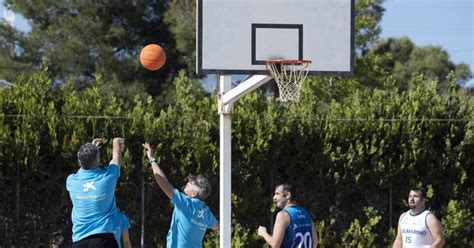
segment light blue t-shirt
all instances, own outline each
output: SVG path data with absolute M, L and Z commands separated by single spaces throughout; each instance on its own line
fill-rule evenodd
M 174 205 L 174 209 L 170 229 L 167 236 L 167 248 L 190 248 L 201 247 L 206 230 L 212 228 L 217 224 L 217 220 L 206 204 L 201 200 L 189 197 L 175 189 L 171 200 Z
M 114 236 L 118 244 L 119 248 L 123 247 L 122 246 L 122 237 L 123 231 L 127 230 L 125 229 L 130 229 L 131 226 L 129 221 L 126 215 L 119 211 L 117 211 L 115 217 L 113 218 L 115 222 L 114 225 L 115 227 L 114 232 Z
M 115 196 L 115 190 L 118 179 L 120 175 L 120 171 L 118 166 L 114 164 L 110 164 L 104 168 L 98 168 L 91 170 L 80 169 L 77 173 L 69 175 L 66 182 L 66 187 L 69 192 L 70 197 L 73 204 L 72 215 L 72 221 L 73 225 L 72 232 L 73 243 L 91 235 L 102 233 L 114 233 L 118 220 Z

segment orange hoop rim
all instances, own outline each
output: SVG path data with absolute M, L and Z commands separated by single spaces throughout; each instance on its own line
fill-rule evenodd
M 269 64 L 299 64 L 310 63 L 313 61 L 309 60 L 267 60 L 266 63 Z

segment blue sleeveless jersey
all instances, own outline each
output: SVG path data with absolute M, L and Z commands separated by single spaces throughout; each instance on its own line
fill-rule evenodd
M 312 248 L 313 243 L 312 228 L 312 221 L 310 216 L 308 212 L 303 207 L 299 206 L 291 206 L 284 209 L 290 216 L 291 221 L 286 231 L 281 247 L 284 248 Z

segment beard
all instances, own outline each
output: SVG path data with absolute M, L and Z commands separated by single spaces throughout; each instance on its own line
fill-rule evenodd
M 277 201 L 276 204 L 277 208 L 282 209 L 284 209 L 287 203 L 287 201 Z
M 410 210 L 411 209 L 415 209 L 417 205 L 414 203 L 409 203 Z

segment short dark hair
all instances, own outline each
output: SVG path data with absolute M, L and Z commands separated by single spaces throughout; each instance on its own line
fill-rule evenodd
M 292 193 L 291 194 L 291 199 L 296 200 L 297 198 L 297 191 L 293 184 L 289 182 L 284 182 L 276 185 L 278 186 L 274 187 L 276 188 L 280 186 L 282 186 L 284 191 Z
M 80 165 L 83 169 L 89 169 L 93 168 L 94 164 L 95 161 L 99 153 L 99 150 L 97 146 L 91 143 L 86 143 L 81 146 L 78 151 L 77 154 L 78 161 Z
M 196 175 L 198 176 L 192 175 L 191 174 L 188 178 L 188 181 L 193 182 L 199 189 L 197 193 L 197 198 L 204 201 L 206 199 L 207 199 L 211 192 L 211 185 L 208 179 L 202 175 Z
M 424 199 L 428 199 L 427 196 L 426 190 L 424 188 L 420 187 L 414 187 L 409 190 L 411 191 L 415 191 L 420 192 L 422 198 Z

